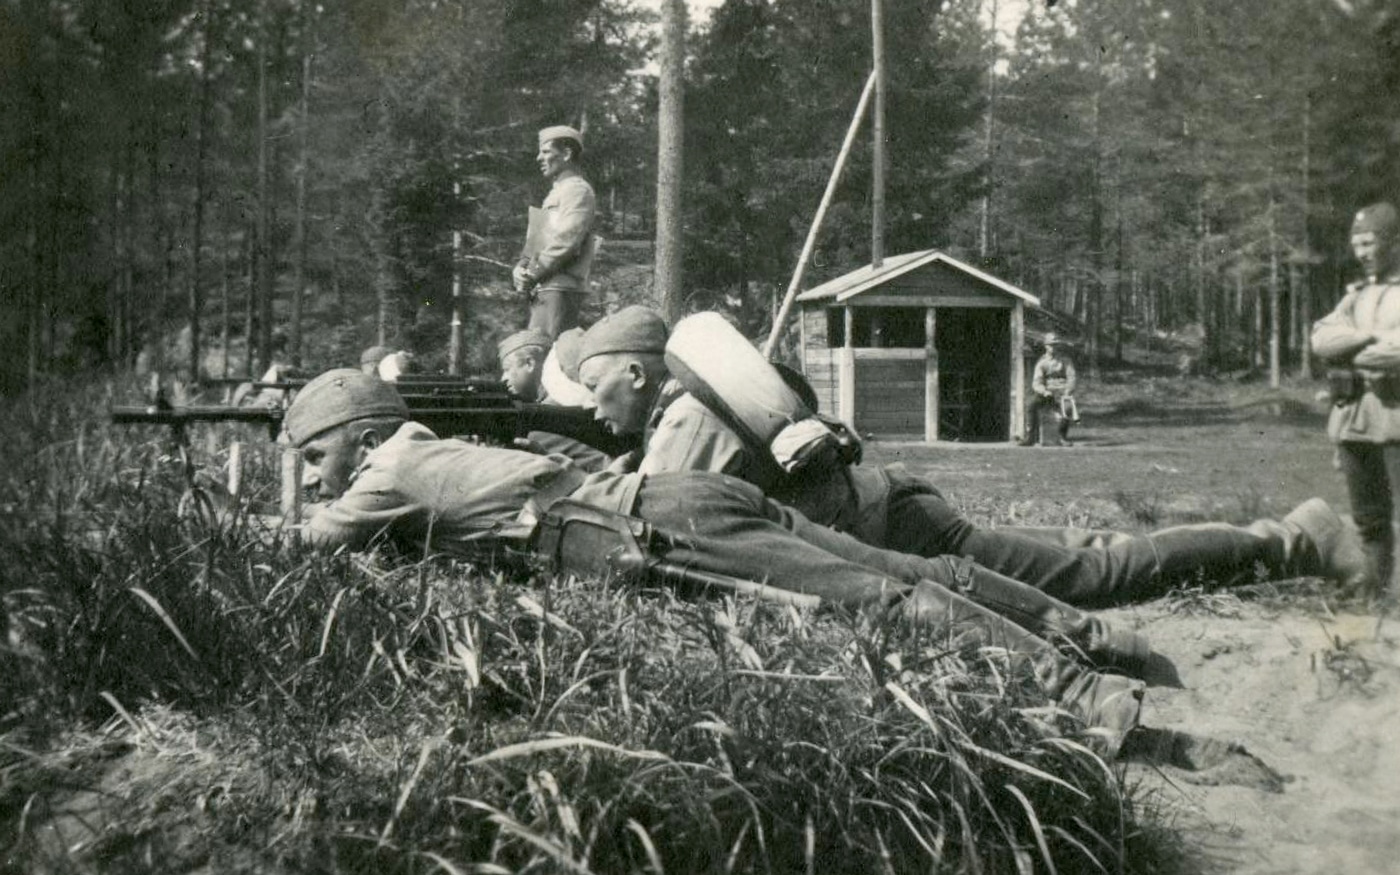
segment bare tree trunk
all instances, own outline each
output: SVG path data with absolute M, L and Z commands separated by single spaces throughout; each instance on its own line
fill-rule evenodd
M 1269 277 L 1268 281 L 1269 311 L 1268 361 L 1270 387 L 1277 389 L 1281 384 L 1281 316 L 1280 261 L 1279 238 L 1276 219 L 1277 205 L 1271 178 L 1267 223 L 1269 247 Z
M 658 135 L 657 213 L 654 288 L 667 320 L 673 324 L 684 312 L 682 281 L 682 219 L 681 186 L 683 175 L 683 73 L 685 50 L 686 9 L 684 0 L 662 0 L 660 9 L 662 22 Z
M 986 177 L 984 181 L 984 192 L 980 200 L 979 255 L 984 259 L 990 255 L 992 244 L 992 202 L 996 179 L 995 167 L 994 130 L 997 92 L 996 87 L 996 68 L 999 58 L 996 23 L 999 11 L 999 0 L 991 0 L 990 16 L 991 26 L 989 30 L 990 59 L 987 68 L 987 106 L 984 128 L 983 156 L 986 167 Z
M 302 359 L 302 326 L 307 254 L 306 212 L 307 206 L 307 177 L 309 170 L 309 103 L 313 58 L 309 29 L 304 38 L 307 44 L 303 58 L 299 119 L 295 219 L 296 254 L 290 318 L 290 358 L 293 365 L 300 366 Z
M 220 259 L 221 324 L 220 329 L 221 355 L 221 376 L 226 379 L 230 373 L 231 311 L 231 283 L 230 272 L 231 268 L 227 250 L 228 240 L 221 240 L 219 247 Z
M 211 48 L 213 35 L 212 2 L 206 0 L 202 4 L 203 30 L 203 43 L 201 48 L 199 93 L 196 123 L 196 135 L 193 226 L 188 300 L 190 341 L 189 364 L 191 379 L 197 383 L 200 377 L 202 365 L 201 334 L 201 313 L 203 306 L 203 292 L 201 284 L 201 265 L 205 195 L 205 160 L 207 149 L 211 79 L 209 67 L 212 56 Z
M 256 124 L 257 152 L 257 203 L 254 259 L 258 318 L 257 323 L 257 366 L 252 370 L 261 372 L 272 364 L 272 324 L 273 298 L 269 263 L 270 257 L 269 218 L 271 209 L 270 196 L 267 131 L 268 123 L 267 26 L 268 10 L 266 0 L 260 0 L 257 11 L 258 19 L 256 56 L 257 72 L 257 117 Z
M 1312 354 L 1309 336 L 1312 319 L 1312 251 L 1310 235 L 1311 191 L 1311 144 L 1312 100 L 1310 91 L 1305 90 L 1302 123 L 1302 195 L 1301 224 L 1302 256 L 1305 260 L 1292 285 L 1293 291 L 1295 346 L 1300 356 L 1300 376 L 1304 379 L 1312 379 Z

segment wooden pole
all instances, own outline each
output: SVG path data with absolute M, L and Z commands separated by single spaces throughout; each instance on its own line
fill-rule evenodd
M 866 83 L 822 198 L 810 227 L 796 267 L 782 304 L 774 320 L 770 334 L 762 349 L 764 356 L 771 356 L 797 293 L 813 251 L 816 238 L 830 204 L 875 86 L 876 75 L 872 72 Z
M 875 102 L 873 122 L 872 203 L 872 238 L 871 261 L 872 269 L 878 270 L 883 265 L 885 210 L 885 126 L 884 122 L 886 85 L 883 28 L 883 0 L 872 0 L 872 21 L 873 59 L 875 82 Z
M 662 34 L 659 85 L 658 148 L 654 288 L 668 322 L 673 325 L 683 314 L 684 304 L 682 289 L 682 240 L 681 189 L 683 169 L 683 78 L 685 43 L 686 9 L 684 0 L 663 0 L 661 7 Z

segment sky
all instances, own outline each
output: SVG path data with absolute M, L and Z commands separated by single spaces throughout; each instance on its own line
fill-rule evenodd
M 1027 9 L 1031 0 L 998 0 L 998 26 L 1002 33 L 1008 36 L 1013 33 Z M 722 5 L 723 0 L 687 0 L 691 25 L 707 22 L 712 11 Z M 656 10 L 659 6 L 660 0 L 638 0 L 638 4 L 641 8 Z M 868 0 L 849 0 L 854 4 L 868 6 Z

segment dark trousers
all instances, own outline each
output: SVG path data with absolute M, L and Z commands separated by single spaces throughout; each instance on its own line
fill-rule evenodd
M 970 522 L 924 480 L 892 472 L 887 525 L 880 544 L 892 550 L 926 556 L 945 555 L 966 556 L 990 570 L 1025 583 L 1065 603 L 1088 607 L 1120 604 L 1155 597 L 1198 576 L 1222 582 L 1252 582 L 1257 563 L 1274 575 L 1303 569 L 1286 567 L 1291 545 L 1280 524 L 1263 520 L 1245 528 L 1222 524 L 1187 525 L 1163 530 L 1148 535 L 1089 541 L 1103 546 L 1072 547 L 1045 537 L 1012 530 L 979 527 Z
M 547 288 L 534 290 L 531 294 L 528 328 L 540 331 L 555 339 L 564 331 L 578 326 L 583 292 Z
M 1381 444 L 1361 442 L 1341 442 L 1338 449 L 1340 466 L 1348 487 L 1353 516 L 1366 551 L 1372 562 L 1380 585 L 1386 586 L 1394 569 L 1395 538 L 1392 521 L 1400 504 L 1400 444 Z
M 1036 394 L 1027 407 L 1027 421 L 1025 441 L 1029 443 L 1042 443 L 1041 429 L 1046 415 L 1057 421 L 1057 430 L 1061 442 L 1067 441 L 1070 423 L 1068 419 L 1062 416 L 1058 405 L 1053 395 L 1049 396 Z
M 698 570 L 768 584 L 779 589 L 816 595 L 830 604 L 875 611 L 885 616 L 920 622 L 949 622 L 979 644 L 1000 646 L 1036 658 L 1038 674 L 1047 681 L 1050 674 L 1065 683 L 1074 673 L 1048 642 L 1000 613 L 990 611 L 953 590 L 967 583 L 991 583 L 989 573 L 962 566 L 946 557 L 926 558 L 874 547 L 807 519 L 798 511 L 768 499 L 759 488 L 736 478 L 705 472 L 651 475 L 642 483 L 633 512 L 673 539 L 665 559 Z M 1072 638 L 1089 629 L 1083 613 L 1045 599 L 1035 607 L 1020 612 L 1019 619 L 1038 626 L 1045 634 L 1060 633 Z M 1005 601 L 1029 606 L 1037 594 L 1017 582 L 998 578 L 994 583 Z M 1017 590 L 1029 591 L 1029 600 L 1014 597 Z

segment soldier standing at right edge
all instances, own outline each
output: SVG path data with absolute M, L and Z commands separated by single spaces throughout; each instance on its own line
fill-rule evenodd
M 1394 603 L 1400 593 L 1395 576 L 1393 519 L 1400 504 L 1400 217 L 1392 203 L 1380 202 L 1358 211 L 1351 228 L 1350 244 L 1366 278 L 1351 284 L 1334 311 L 1314 324 L 1310 340 L 1316 354 L 1330 365 L 1329 378 L 1333 404 L 1327 434 L 1338 446 L 1339 464 L 1347 484 L 1355 520 L 1378 588 Z

